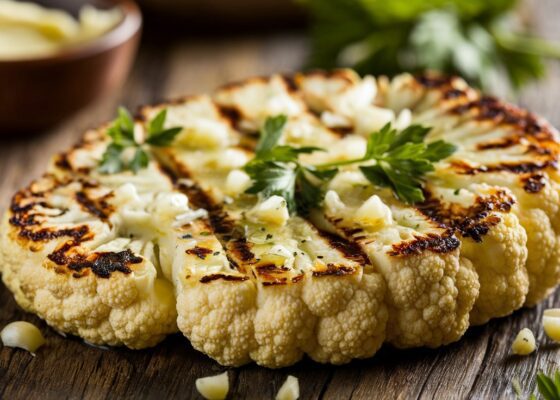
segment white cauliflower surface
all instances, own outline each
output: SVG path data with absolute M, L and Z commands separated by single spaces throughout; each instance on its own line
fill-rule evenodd
M 135 174 L 129 171 L 105 175 L 96 170 L 108 142 L 106 126 L 87 132 L 79 145 L 53 158 L 45 176 L 15 194 L 0 229 L 0 267 L 4 281 L 20 305 L 60 331 L 77 335 L 92 343 L 142 348 L 155 345 L 170 333 L 181 331 L 195 348 L 225 365 L 239 366 L 250 362 L 273 368 L 291 365 L 306 355 L 319 362 L 337 364 L 373 356 L 385 341 L 397 347 L 437 347 L 460 339 L 470 324 L 481 324 L 542 300 L 560 280 L 558 249 L 558 211 L 557 132 L 532 114 L 478 93 L 456 78 L 399 76 L 391 80 L 360 77 L 348 70 L 253 79 L 222 88 L 213 96 L 198 96 L 141 110 L 143 121 L 153 118 L 163 107 L 167 109 L 166 125 L 183 127 L 172 146 L 154 151 L 148 167 Z M 353 159 L 364 154 L 367 135 L 389 122 L 402 129 L 414 122 L 433 127 L 427 141 L 443 139 L 456 145 L 459 151 L 437 164 L 424 185 L 425 202 L 411 206 L 396 199 L 390 191 L 371 185 L 354 166 L 347 166 L 328 184 L 323 205 L 306 217 L 290 214 L 282 196 L 265 199 L 244 193 L 252 181 L 241 168 L 253 157 L 257 134 L 267 117 L 285 114 L 288 119 L 280 143 L 295 146 L 321 146 L 327 151 L 302 156 L 309 164 Z

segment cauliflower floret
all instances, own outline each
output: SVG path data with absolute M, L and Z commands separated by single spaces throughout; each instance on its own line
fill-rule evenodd
M 364 274 L 357 284 L 351 285 L 347 279 L 343 280 L 336 278 L 317 278 L 307 283 L 304 296 L 307 304 L 314 304 L 311 310 L 317 310 L 316 314 L 322 315 L 317 324 L 317 336 L 315 346 L 307 352 L 315 361 L 342 364 L 350 361 L 354 358 L 366 358 L 372 356 L 381 346 L 385 337 L 385 328 L 388 317 L 387 309 L 384 303 L 385 283 L 379 274 Z M 345 293 L 344 297 L 337 296 L 340 292 Z
M 458 259 L 458 252 L 441 255 L 429 252 L 420 255 L 401 259 L 384 255 L 374 257 L 382 270 L 388 286 L 389 323 L 387 335 L 388 341 L 398 347 L 415 347 L 420 346 L 437 347 L 458 340 L 469 326 L 469 314 L 478 295 L 479 285 L 476 272 L 469 261 L 462 258 Z
M 527 236 L 519 224 L 517 217 L 511 214 L 500 214 L 501 221 L 496 226 L 491 226 L 487 234 L 482 237 L 479 243 L 470 238 L 463 238 L 461 254 L 470 260 L 475 267 L 480 281 L 480 294 L 471 313 L 471 324 L 478 325 L 486 322 L 492 318 L 508 315 L 523 305 L 529 286 L 529 282 L 525 264 L 527 257 L 527 250 L 526 246 Z
M 185 281 L 177 289 L 178 327 L 188 337 L 193 347 L 203 352 L 224 365 L 240 366 L 251 361 L 250 353 L 258 346 L 255 337 L 254 321 L 256 312 L 257 290 L 255 285 L 252 281 L 232 282 L 217 280 L 202 284 L 194 276 Z
M 542 209 L 530 209 L 518 212 L 519 219 L 527 233 L 527 239 L 528 256 L 526 265 L 529 276 L 529 292 L 526 299 L 526 305 L 531 306 L 535 305 L 548 295 L 554 288 L 560 280 L 560 236 L 557 235 L 551 224 L 550 220 Z

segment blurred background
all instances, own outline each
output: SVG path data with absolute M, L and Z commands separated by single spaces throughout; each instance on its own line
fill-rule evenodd
M 68 12 L 73 23 L 61 17 L 46 17 L 35 9 L 14 10 L 14 0 L 0 0 L 0 199 L 2 207 L 10 191 L 42 171 L 49 156 L 76 141 L 84 130 L 112 118 L 119 103 L 134 111 L 139 105 L 184 95 L 211 91 L 219 85 L 252 76 L 314 68 L 354 67 L 361 73 L 394 75 L 399 72 L 431 69 L 460 74 L 485 91 L 506 96 L 541 113 L 558 125 L 556 109 L 560 76 L 558 66 L 560 31 L 560 0 L 235 0 L 120 0 L 36 0 L 35 4 Z M 26 56 L 28 47 L 37 37 L 20 42 L 21 36 L 7 36 L 24 28 L 50 42 L 58 40 L 56 49 L 47 54 Z M 97 11 L 120 10 L 119 19 L 90 11 L 86 19 L 82 13 L 85 3 L 94 6 Z M 11 44 L 12 55 L 1 52 L 6 43 Z
M 30 3 L 12 0 L 0 0 L 0 117 L 0 132 L 42 132 L 65 121 L 77 111 L 96 100 L 110 107 L 116 99 L 132 107 L 166 97 L 209 91 L 219 84 L 253 75 L 316 68 L 352 67 L 362 74 L 391 75 L 404 71 L 416 72 L 428 69 L 458 74 L 485 91 L 513 97 L 525 86 L 546 76 L 547 62 L 560 57 L 560 47 L 553 41 L 559 37 L 555 24 L 545 25 L 559 15 L 558 0 L 515 1 L 511 0 L 137 0 L 141 15 L 133 0 L 36 0 Z M 136 53 L 141 30 L 142 38 Z

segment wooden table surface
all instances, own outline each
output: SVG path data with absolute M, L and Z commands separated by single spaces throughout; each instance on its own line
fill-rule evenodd
M 229 370 L 231 399 L 272 399 L 288 373 L 299 377 L 302 399 L 390 399 L 514 398 L 511 380 L 517 378 L 526 392 L 535 390 L 535 375 L 538 370 L 552 371 L 560 365 L 560 347 L 547 341 L 540 327 L 542 309 L 560 305 L 559 291 L 538 307 L 519 311 L 507 318 L 493 321 L 484 326 L 470 329 L 461 341 L 437 350 L 422 349 L 399 351 L 386 346 L 372 359 L 337 367 L 320 365 L 307 360 L 287 369 L 269 370 L 253 365 Z M 0 140 L 0 210 L 5 208 L 12 193 L 42 172 L 50 156 L 77 140 L 83 130 L 111 118 L 119 102 L 130 107 L 188 93 L 208 92 L 220 84 L 254 75 L 300 69 L 308 49 L 302 33 L 267 33 L 260 35 L 198 37 L 160 43 L 148 40 L 143 45 L 134 68 L 123 91 L 93 106 L 54 131 L 35 139 Z M 26 320 L 37 324 L 46 335 L 47 343 L 34 358 L 24 351 L 7 348 L 0 348 L 0 399 L 74 399 L 129 398 L 184 399 L 199 398 L 194 385 L 195 378 L 218 373 L 226 369 L 193 349 L 182 335 L 173 335 L 152 350 L 135 351 L 120 348 L 108 350 L 91 347 L 75 338 L 62 338 L 39 319 L 20 310 L 6 287 L 0 286 L 0 327 L 14 320 Z M 548 78 L 523 92 L 517 101 L 544 116 L 560 127 L 560 116 L 556 109 L 560 98 L 560 67 L 551 65 Z M 551 38 L 560 38 L 560 2 L 556 0 L 539 0 L 531 11 L 541 33 Z M 535 354 L 524 358 L 509 356 L 510 346 L 516 333 L 524 326 L 534 329 L 540 348 Z

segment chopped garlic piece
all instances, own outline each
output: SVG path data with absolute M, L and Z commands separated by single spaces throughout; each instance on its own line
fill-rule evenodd
M 171 225 L 174 227 L 180 227 L 197 219 L 206 217 L 209 215 L 208 214 L 207 210 L 203 209 L 198 209 L 196 210 L 192 210 L 182 214 L 178 215 L 175 218 L 175 222 Z
M 250 187 L 251 183 L 251 179 L 248 174 L 243 171 L 239 170 L 232 170 L 228 175 L 226 179 L 225 188 L 225 192 L 229 195 L 235 197 L 241 194 Z
M 197 379 L 195 383 L 197 389 L 200 394 L 205 398 L 209 400 L 220 400 L 225 399 L 228 393 L 229 389 L 229 383 L 227 371 L 219 375 L 206 377 Z
M 279 390 L 276 396 L 275 400 L 297 400 L 300 394 L 299 387 L 299 382 L 296 377 L 289 375 Z
M 345 209 L 345 205 L 341 200 L 338 194 L 333 190 L 329 190 L 326 194 L 325 196 L 324 203 L 327 209 L 332 213 L 339 212 L 343 211 Z
M 0 333 L 0 335 L 3 345 L 7 347 L 17 347 L 28 351 L 33 354 L 36 350 L 44 344 L 45 340 L 39 329 L 34 325 L 28 322 L 22 321 L 17 321 L 6 325 Z
M 289 213 L 286 200 L 280 196 L 274 195 L 257 205 L 251 212 L 251 217 L 259 222 L 268 223 L 279 226 L 284 226 L 289 218 Z
M 536 348 L 535 338 L 533 333 L 529 328 L 524 328 L 519 332 L 514 341 L 512 345 L 512 350 L 513 354 L 522 355 L 527 355 L 533 352 Z
M 546 334 L 549 338 L 555 341 L 560 342 L 560 309 L 556 308 L 557 309 L 548 309 L 544 311 L 543 320 L 543 327 Z
M 392 214 L 390 208 L 376 195 L 372 195 L 369 199 L 365 201 L 359 209 L 355 212 L 354 218 L 357 223 L 365 227 L 374 228 L 379 228 L 391 225 L 392 221 Z

